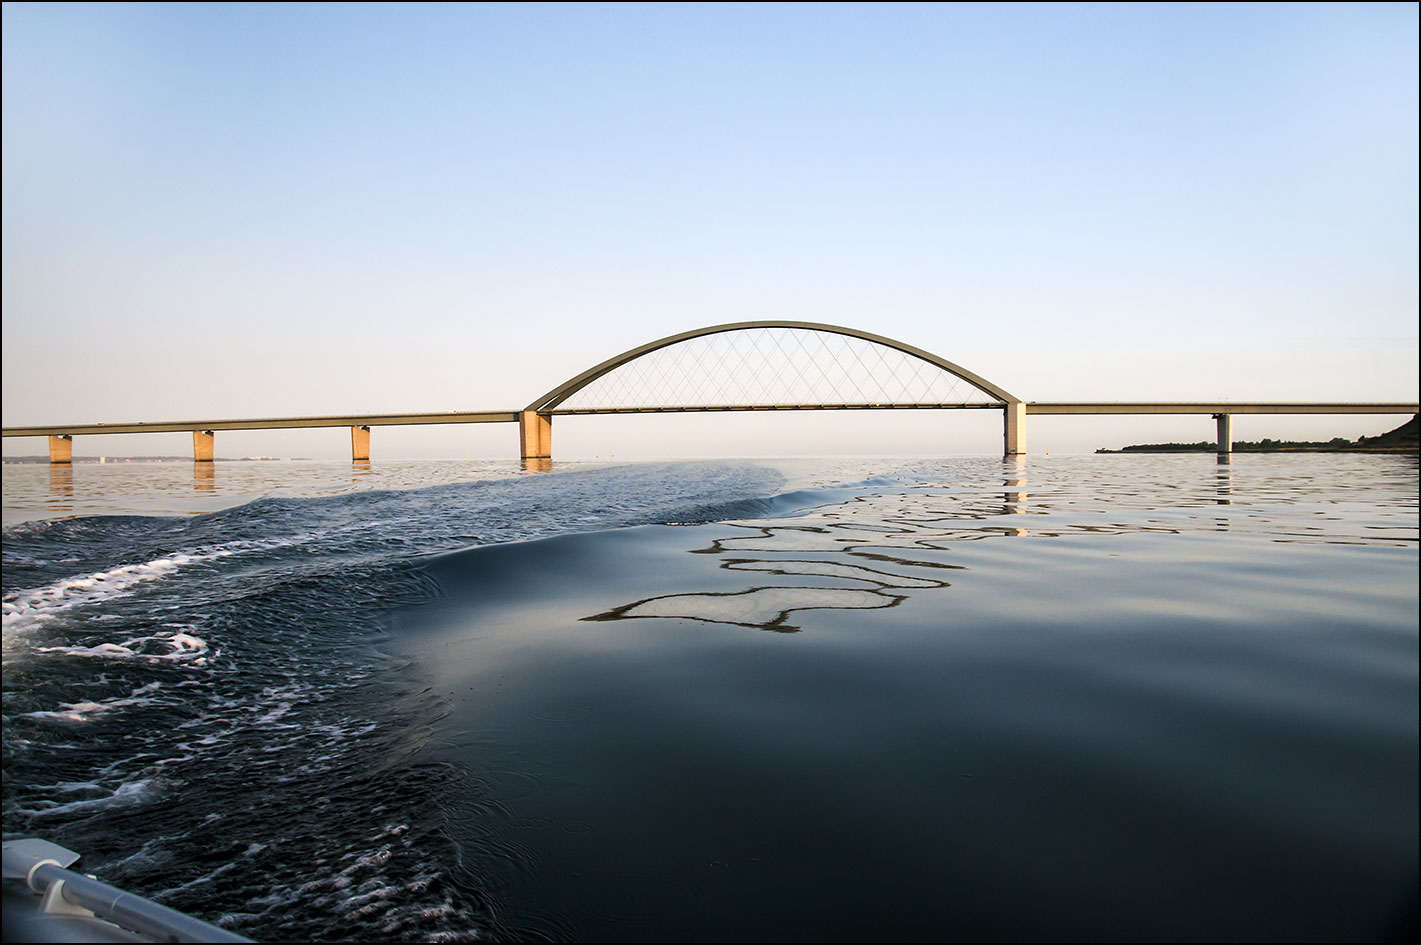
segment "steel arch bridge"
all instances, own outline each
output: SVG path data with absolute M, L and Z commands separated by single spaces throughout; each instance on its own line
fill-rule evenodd
M 1026 415 L 1213 415 L 1220 455 L 1232 451 L 1231 417 L 1242 414 L 1417 414 L 1417 402 L 1177 401 L 1024 402 L 1003 388 L 937 355 L 878 334 L 827 324 L 795 321 L 745 321 L 682 332 L 632 348 L 573 377 L 521 409 L 224 419 L 109 422 L 3 427 L 3 437 L 48 437 L 51 468 L 71 464 L 74 436 L 118 434 L 192 432 L 194 462 L 213 462 L 215 431 L 349 427 L 353 462 L 369 462 L 372 426 L 519 422 L 521 457 L 542 464 L 551 459 L 551 424 L 555 416 L 591 414 L 862 409 L 1000 409 L 1004 418 L 1004 455 L 1017 458 L 1024 454 Z
M 551 458 L 551 423 L 554 416 L 587 414 L 872 409 L 1003 409 L 1005 453 L 1020 453 L 1025 404 L 1002 387 L 942 357 L 891 338 L 856 329 L 814 322 L 772 320 L 730 323 L 681 332 L 633 348 L 597 364 L 537 398 L 519 413 L 523 459 Z

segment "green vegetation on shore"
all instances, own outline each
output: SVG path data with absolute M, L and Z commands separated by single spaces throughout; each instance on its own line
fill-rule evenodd
M 1259 441 L 1234 441 L 1233 452 L 1416 452 L 1418 448 L 1418 417 L 1414 415 L 1407 422 L 1395 429 L 1374 437 L 1360 437 L 1352 442 L 1340 436 L 1325 442 L 1301 441 L 1279 441 L 1266 438 Z M 1098 453 L 1152 452 L 1215 452 L 1218 448 L 1217 441 L 1202 441 L 1195 443 L 1174 443 L 1130 445 L 1118 450 L 1098 449 Z

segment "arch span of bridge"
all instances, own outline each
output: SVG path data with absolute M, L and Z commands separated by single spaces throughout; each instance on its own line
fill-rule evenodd
M 552 418 L 559 415 L 852 409 L 959 408 L 992 408 L 1004 410 L 1004 453 L 1013 455 L 1024 452 L 1024 403 L 1002 387 L 938 355 L 891 338 L 858 329 L 821 323 L 783 320 L 764 320 L 721 324 L 674 334 L 624 351 L 580 373 L 534 400 L 519 413 L 521 454 L 523 459 L 550 459 Z M 774 383 L 784 378 L 725 378 L 711 389 L 721 396 L 681 403 L 638 401 L 635 384 L 617 391 L 623 399 L 576 405 L 576 396 L 617 372 L 668 349 L 716 336 L 777 334 L 767 351 L 758 351 L 758 369 L 792 376 L 790 385 Z M 934 388 L 932 371 L 964 382 L 986 399 L 951 401 L 924 396 Z M 897 356 L 900 373 L 904 362 L 911 366 L 920 396 L 905 398 L 900 377 L 897 396 L 884 388 L 893 384 L 893 367 L 877 348 Z M 819 388 L 805 380 L 803 367 L 792 363 L 794 354 L 808 354 L 806 336 L 832 364 L 817 368 Z M 692 377 L 671 378 L 672 398 L 697 385 Z M 751 386 L 763 393 L 795 393 L 795 398 L 746 396 Z M 706 351 L 706 357 L 724 370 L 727 352 Z M 819 336 L 840 338 L 837 352 Z M 865 364 L 864 354 L 876 355 L 878 361 Z M 690 371 L 704 370 L 705 364 L 693 363 Z M 920 372 L 924 365 L 932 370 L 925 379 Z M 756 363 L 754 353 L 741 364 Z M 858 399 L 848 395 L 850 387 Z

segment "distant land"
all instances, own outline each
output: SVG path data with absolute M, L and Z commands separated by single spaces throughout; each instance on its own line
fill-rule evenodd
M 1418 415 L 1414 416 L 1398 428 L 1374 437 L 1359 437 L 1353 442 L 1339 436 L 1327 442 L 1279 441 L 1266 438 L 1259 441 L 1234 441 L 1233 452 L 1374 452 L 1395 453 L 1418 452 Z M 1202 441 L 1188 444 L 1176 443 L 1131 445 L 1118 450 L 1098 449 L 1095 453 L 1218 452 L 1217 441 Z
M 124 457 L 102 456 L 72 457 L 72 464 L 87 463 L 101 464 L 144 462 L 186 462 L 190 463 L 194 461 L 191 455 L 185 456 L 128 456 Z M 246 457 L 216 457 L 215 462 L 262 461 L 290 461 L 304 458 L 298 457 L 250 456 Z M 3 464 L 50 464 L 48 455 L 33 455 L 35 456 L 3 457 Z

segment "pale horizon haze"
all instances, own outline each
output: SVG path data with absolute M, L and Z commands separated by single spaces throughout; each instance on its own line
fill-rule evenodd
M 629 4 L 3 4 L 3 425 L 514 409 L 605 358 L 663 335 L 726 322 L 787 318 L 861 328 L 934 352 L 1028 400 L 1416 401 L 1418 394 L 1418 7 L 1414 4 Z M 558 418 L 553 455 L 564 457 L 990 453 L 1002 446 L 999 411 L 904 411 L 743 416 Z M 1131 443 L 1212 439 L 1213 422 L 1207 417 L 1029 418 L 1028 452 L 1076 453 Z M 517 457 L 515 424 L 374 428 L 371 458 Z M 349 457 L 347 430 L 218 432 L 217 456 Z M 1370 436 L 1401 424 L 1403 416 L 1237 417 L 1236 439 Z M 189 434 L 76 437 L 75 456 L 189 454 Z M 43 438 L 4 438 L 4 456 L 44 454 Z

